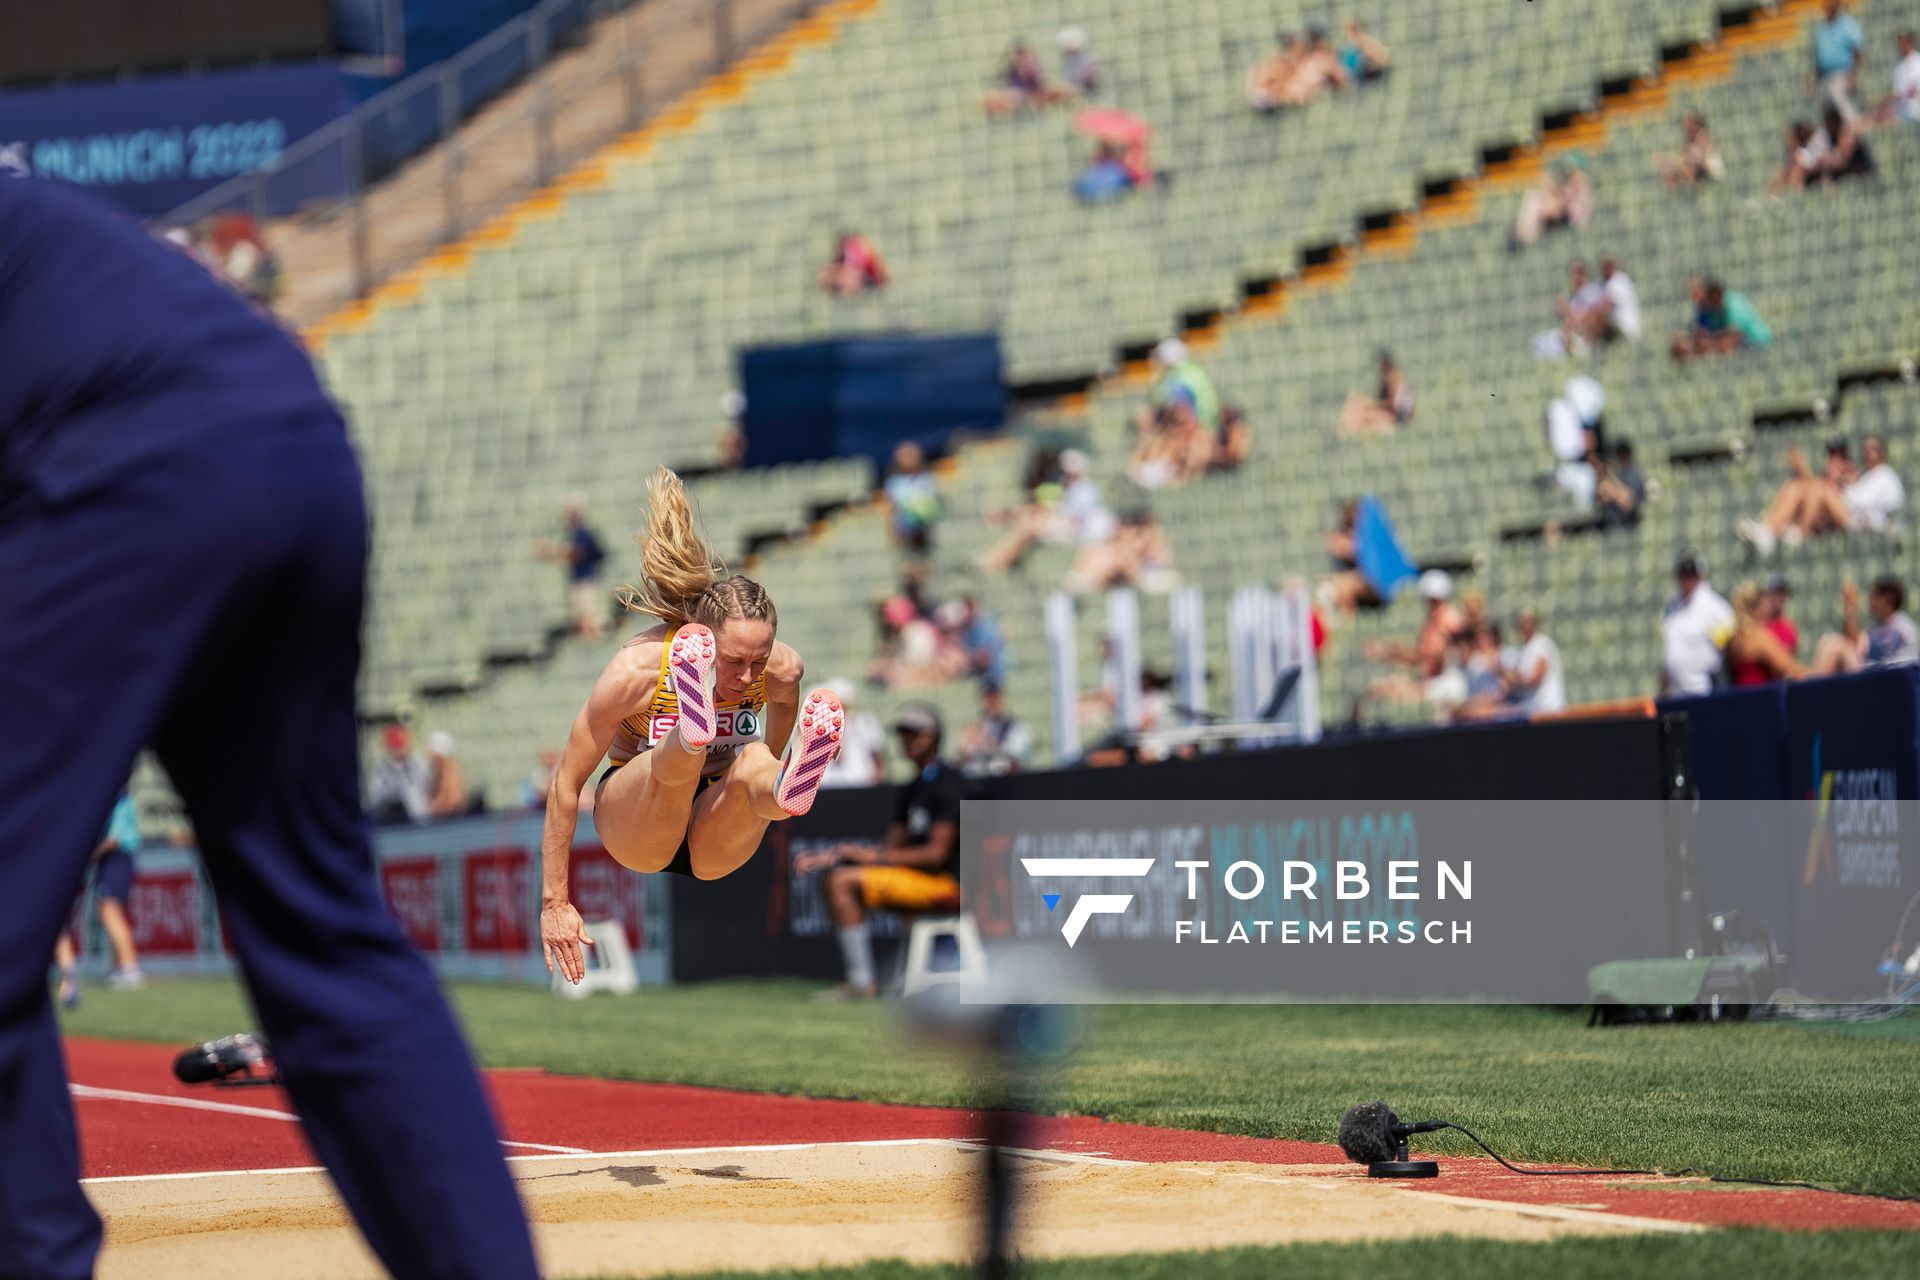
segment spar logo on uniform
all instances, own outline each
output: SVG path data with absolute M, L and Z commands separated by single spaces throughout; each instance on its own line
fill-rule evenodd
M 1029 876 L 1038 879 L 1107 877 L 1144 878 L 1152 871 L 1155 858 L 1051 857 L 1023 857 L 1019 860 Z M 1072 904 L 1063 922 L 1061 932 L 1070 948 L 1075 945 L 1092 916 L 1102 914 L 1123 914 L 1132 903 L 1134 894 L 1090 894 L 1080 895 Z M 1041 894 L 1050 912 L 1056 909 L 1063 896 L 1057 892 Z
M 715 717 L 716 721 L 714 746 L 718 747 L 730 740 L 738 741 L 755 737 L 760 729 L 758 718 L 751 709 L 718 709 Z M 654 716 L 649 727 L 649 745 L 655 745 L 664 740 L 678 722 L 677 712 Z

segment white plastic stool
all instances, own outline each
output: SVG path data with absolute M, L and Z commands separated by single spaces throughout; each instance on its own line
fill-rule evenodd
M 975 920 L 969 913 L 955 915 L 925 917 L 915 921 L 910 931 L 902 988 L 902 996 L 911 996 L 934 987 L 949 985 L 963 987 L 983 985 L 986 977 L 984 952 Z M 950 949 L 941 947 L 943 940 L 951 943 Z
M 603 920 L 585 923 L 584 932 L 594 945 L 582 948 L 585 961 L 585 973 L 579 985 L 572 984 L 556 969 L 552 978 L 553 993 L 564 998 L 580 999 L 602 990 L 619 995 L 632 993 L 638 986 L 636 967 L 622 925 L 617 920 Z

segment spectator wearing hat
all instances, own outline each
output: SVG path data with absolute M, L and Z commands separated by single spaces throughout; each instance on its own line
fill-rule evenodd
M 1192 357 L 1190 349 L 1184 341 L 1170 337 L 1156 344 L 1150 358 L 1156 372 L 1156 379 L 1147 401 L 1135 419 L 1143 434 L 1151 428 L 1153 416 L 1170 407 L 1179 406 L 1188 409 L 1202 428 L 1209 433 L 1217 433 L 1220 425 L 1221 407 L 1219 396 L 1209 375 Z
M 847 843 L 795 857 L 792 869 L 796 878 L 826 871 L 826 892 L 844 964 L 844 981 L 827 994 L 842 999 L 872 998 L 879 991 L 867 918 L 871 910 L 914 912 L 957 909 L 959 890 L 955 869 L 963 788 L 960 773 L 940 760 L 942 723 L 938 710 L 927 703 L 909 702 L 898 708 L 891 723 L 903 751 L 916 771 L 896 799 L 893 819 L 880 846 Z
M 1796 548 L 1809 536 L 1827 532 L 1884 534 L 1896 531 L 1905 500 L 1904 484 L 1888 462 L 1884 439 L 1874 435 L 1863 442 L 1863 469 L 1855 474 L 1846 454 L 1844 438 L 1829 440 L 1827 472 L 1816 478 L 1797 448 L 1786 455 L 1792 476 L 1781 488 L 1763 519 L 1741 521 L 1737 533 L 1763 557 L 1771 556 L 1780 542 Z
M 1428 700 L 1440 704 L 1457 704 L 1465 700 L 1465 677 L 1458 669 L 1449 670 L 1449 649 L 1464 627 L 1464 617 L 1453 602 L 1454 584 L 1450 575 L 1441 569 L 1428 569 L 1420 575 L 1417 586 L 1428 612 L 1413 643 L 1373 640 L 1365 648 L 1366 657 L 1375 662 L 1405 668 L 1409 675 L 1376 679 L 1371 687 L 1372 696 L 1385 700 L 1408 701 Z M 1457 697 L 1450 685 L 1458 683 Z
M 369 779 L 368 806 L 370 817 L 377 823 L 420 822 L 430 817 L 428 767 L 413 753 L 411 734 L 407 728 L 398 724 L 387 727 L 383 736 L 386 755 L 374 768 Z
M 1056 44 L 1062 54 L 1062 78 L 1080 97 L 1092 96 L 1099 88 L 1103 73 L 1099 62 L 1089 49 L 1087 32 L 1077 27 L 1069 27 L 1060 31 L 1056 37 Z
M 428 738 L 429 756 L 427 775 L 428 817 L 439 818 L 462 816 L 477 809 L 474 798 L 468 786 L 464 769 L 454 755 L 455 743 L 452 735 L 445 731 L 434 731 Z
M 1815 648 L 1812 672 L 1818 675 L 1837 674 L 1871 668 L 1915 665 L 1920 659 L 1920 630 L 1904 609 L 1906 595 L 1903 582 L 1895 575 L 1884 575 L 1874 580 L 1869 599 L 1870 626 L 1862 628 L 1859 617 L 1859 588 L 1851 579 L 1842 584 L 1842 631 L 1823 636 Z
M 1779 596 L 1755 582 L 1745 582 L 1734 588 L 1730 598 L 1734 616 L 1733 628 L 1726 647 L 1726 661 L 1730 682 L 1734 687 L 1748 687 L 1785 679 L 1798 679 L 1808 670 L 1796 658 L 1793 642 L 1783 642 L 1780 631 L 1772 624 L 1780 620 L 1777 613 Z
M 1662 624 L 1663 667 L 1661 685 L 1662 694 L 1700 695 L 1710 693 L 1724 663 L 1723 651 L 1734 627 L 1733 607 L 1706 582 L 1704 558 L 1690 551 L 1677 558 L 1674 567 L 1675 593 L 1665 608 Z

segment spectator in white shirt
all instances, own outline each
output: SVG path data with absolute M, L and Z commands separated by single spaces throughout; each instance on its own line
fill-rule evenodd
M 1522 642 L 1507 681 L 1510 700 L 1529 715 L 1565 711 L 1567 702 L 1561 654 L 1552 639 L 1539 630 L 1538 616 L 1532 608 L 1524 608 L 1517 614 L 1516 623 Z
M 1887 461 L 1885 441 L 1877 437 L 1868 437 L 1863 446 L 1864 469 L 1855 477 L 1845 468 L 1833 471 L 1834 450 L 1829 447 L 1830 475 L 1814 478 L 1798 450 L 1789 451 L 1788 460 L 1795 474 L 1781 489 L 1764 519 L 1742 521 L 1737 532 L 1763 557 L 1771 556 L 1779 543 L 1797 547 L 1809 536 L 1826 532 L 1886 534 L 1897 529 L 1905 497 L 1903 482 Z
M 976 564 L 983 572 L 1000 573 L 1014 567 L 1037 542 L 1062 543 L 1082 547 L 1107 541 L 1118 527 L 1118 520 L 1105 505 L 1098 486 L 1090 474 L 1090 461 L 1084 452 L 1069 449 L 1058 455 L 1058 475 L 1040 475 L 1031 486 L 1030 501 L 1012 510 L 991 514 L 988 518 L 1013 524 L 1013 528 L 994 546 L 977 558 Z
M 1553 478 L 1555 485 L 1568 493 L 1580 510 L 1585 511 L 1593 505 L 1597 476 L 1588 459 L 1591 452 L 1600 447 L 1603 428 L 1604 390 L 1598 381 L 1587 375 L 1576 375 L 1565 383 L 1562 394 L 1551 403 L 1547 411 L 1548 440 L 1557 462 Z
M 1731 605 L 1704 581 L 1704 562 L 1696 553 L 1687 552 L 1678 557 L 1674 569 L 1676 592 L 1666 607 L 1662 623 L 1663 668 L 1661 686 L 1662 694 L 1700 695 L 1710 693 L 1724 662 L 1724 646 L 1733 631 L 1734 617 Z
M 1604 298 L 1594 317 L 1593 328 L 1588 340 L 1597 343 L 1619 340 L 1638 342 L 1642 334 L 1641 308 L 1635 284 L 1610 255 L 1601 259 L 1599 264 Z
M 1537 334 L 1531 343 L 1534 354 L 1541 359 L 1562 359 L 1570 354 L 1584 355 L 1589 347 L 1586 334 L 1592 330 L 1593 318 L 1606 300 L 1605 290 L 1600 282 L 1591 278 L 1585 262 L 1576 260 L 1570 266 L 1570 282 L 1568 294 L 1555 302 L 1561 323 L 1557 328 Z
M 1916 48 L 1915 33 L 1910 30 L 1901 32 L 1897 38 L 1900 55 L 1893 70 L 1891 95 L 1875 107 L 1871 117 L 1874 124 L 1902 123 L 1920 126 L 1920 49 Z

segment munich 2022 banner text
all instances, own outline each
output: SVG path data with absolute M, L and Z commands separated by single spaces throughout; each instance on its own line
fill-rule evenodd
M 961 831 L 963 895 L 988 945 L 1021 942 L 1053 948 L 1069 981 L 1061 996 L 1090 999 L 1172 996 L 1183 998 L 1648 1003 L 1647 990 L 1686 990 L 1659 1003 L 1692 1002 L 1695 990 L 1750 1004 L 1792 987 L 1812 999 L 1881 999 L 1906 967 L 1920 971 L 1920 810 L 1870 782 L 1803 801 L 1593 801 L 979 801 L 965 805 Z

